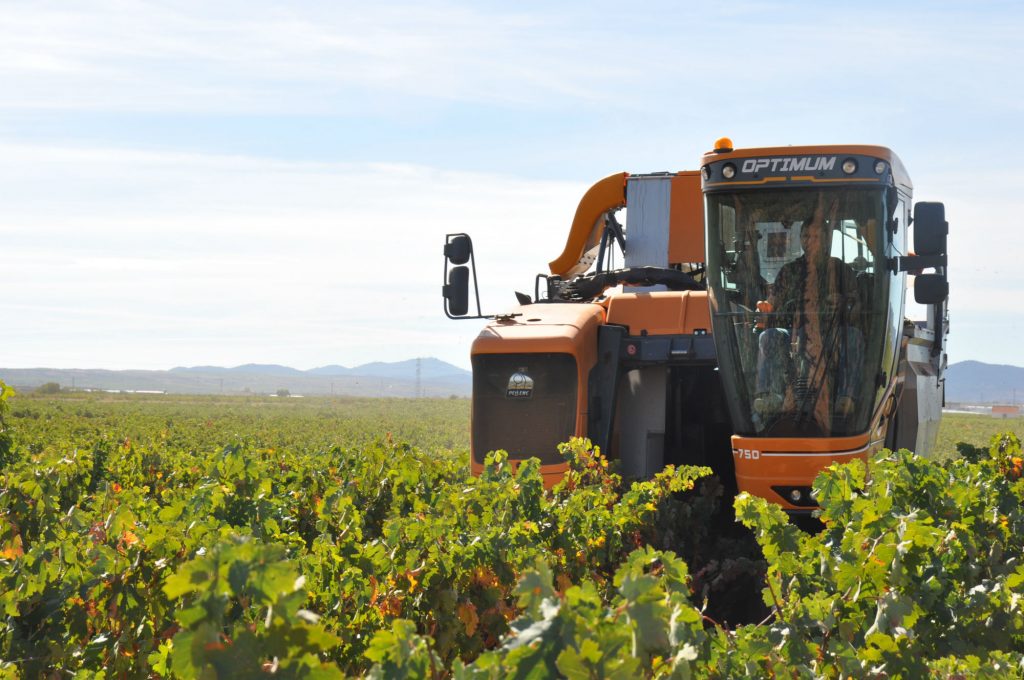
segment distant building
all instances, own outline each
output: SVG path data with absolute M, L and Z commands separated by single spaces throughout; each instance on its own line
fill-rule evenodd
M 993 405 L 991 408 L 991 417 L 1004 419 L 1009 418 L 1015 418 L 1021 416 L 1020 407 L 1016 405 Z

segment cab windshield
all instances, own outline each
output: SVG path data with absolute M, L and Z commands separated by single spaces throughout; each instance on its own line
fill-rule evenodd
M 816 189 L 758 190 L 707 194 L 708 246 L 708 278 L 711 294 L 713 324 L 721 371 L 737 433 L 752 436 L 841 436 L 865 433 L 879 393 L 877 375 L 881 369 L 889 320 L 889 274 L 884 255 L 886 200 L 884 189 Z

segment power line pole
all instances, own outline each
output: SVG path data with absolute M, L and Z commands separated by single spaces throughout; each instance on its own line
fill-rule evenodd
M 416 377 L 415 396 L 418 398 L 422 397 L 421 372 L 421 358 L 416 358 Z

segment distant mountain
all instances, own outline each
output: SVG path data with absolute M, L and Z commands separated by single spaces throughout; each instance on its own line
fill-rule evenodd
M 171 369 L 171 372 L 186 373 L 248 373 L 264 375 L 303 375 L 304 372 L 287 366 L 272 364 L 246 364 L 229 368 L 210 366 L 186 367 L 176 367 Z
M 133 391 L 152 390 L 176 393 L 211 394 L 274 393 L 284 388 L 295 394 L 322 395 L 391 396 L 469 396 L 472 388 L 471 372 L 435 358 L 423 358 L 391 362 L 374 362 L 350 368 L 340 365 L 328 365 L 304 371 L 276 364 L 247 364 L 230 368 L 211 366 L 176 367 L 168 371 L 115 371 L 96 369 L 54 369 L 50 368 L 10 369 L 0 368 L 0 379 L 16 387 L 34 388 L 48 382 L 57 382 L 64 388 Z M 973 361 L 964 361 L 949 365 L 946 374 L 946 401 L 956 403 L 1024 403 L 1024 368 Z M 419 378 L 417 382 L 417 361 L 419 365 Z
M 375 362 L 350 369 L 339 365 L 326 366 L 304 371 L 285 366 L 272 364 L 247 364 L 230 368 L 211 366 L 177 367 L 167 371 L 115 371 L 99 369 L 53 369 L 49 368 L 11 369 L 0 368 L 0 379 L 16 387 L 34 388 L 48 382 L 58 382 L 63 388 L 120 391 L 160 391 L 172 393 L 213 394 L 275 393 L 284 388 L 294 394 L 410 397 L 415 396 L 468 396 L 471 391 L 472 381 L 470 372 L 434 358 L 423 358 L 419 360 L 420 372 L 417 380 L 417 359 L 391 363 Z
M 989 364 L 973 360 L 954 363 L 949 366 L 946 373 L 946 402 L 975 403 L 1013 403 L 1024 402 L 1024 368 L 1018 366 Z
M 464 375 L 468 372 L 449 363 L 433 358 L 421 358 L 389 363 L 381 362 L 375 362 L 364 364 L 350 370 L 350 375 L 363 375 L 393 378 L 415 379 L 417 371 L 417 362 L 419 362 L 420 379 L 433 379 Z
M 193 367 L 172 367 L 169 372 L 178 373 L 208 373 L 227 372 L 231 370 L 223 367 L 211 366 L 197 366 Z
M 265 375 L 285 376 L 300 375 L 304 375 L 303 371 L 293 368 L 281 365 L 271 364 L 245 364 L 229 369 L 233 372 L 240 373 L 251 373 Z
M 307 370 L 306 373 L 311 375 L 336 376 L 348 375 L 352 373 L 352 369 L 339 365 L 328 365 Z
M 431 380 L 440 378 L 459 377 L 467 375 L 467 371 L 451 364 L 435 358 L 422 358 L 393 362 L 373 362 L 350 368 L 339 365 L 332 365 L 315 368 L 304 372 L 308 375 L 335 376 L 360 376 L 416 380 L 417 364 L 419 362 L 420 380 Z

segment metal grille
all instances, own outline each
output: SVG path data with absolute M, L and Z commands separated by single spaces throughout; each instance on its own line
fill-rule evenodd
M 507 451 L 511 459 L 539 458 L 544 465 L 563 462 L 556 445 L 569 439 L 575 432 L 577 401 L 577 371 L 575 358 L 567 354 L 539 353 L 528 354 L 477 355 L 473 357 L 473 397 L 472 448 L 474 459 L 482 463 L 488 452 L 501 449 Z

